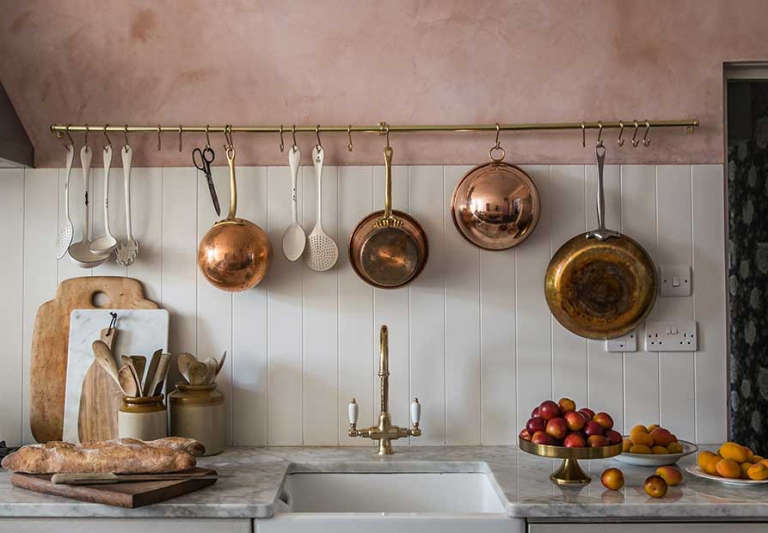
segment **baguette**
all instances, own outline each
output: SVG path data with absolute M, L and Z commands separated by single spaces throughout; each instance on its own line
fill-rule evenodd
M 157 473 L 182 471 L 195 467 L 197 461 L 188 450 L 198 451 L 201 445 L 190 439 L 169 438 L 146 442 L 134 439 L 124 439 L 78 444 L 57 441 L 25 446 L 5 457 L 2 461 L 2 467 L 15 472 L 32 473 L 37 474 L 103 472 L 128 473 Z

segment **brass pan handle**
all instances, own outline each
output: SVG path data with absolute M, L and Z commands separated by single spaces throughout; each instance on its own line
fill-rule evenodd
M 586 239 L 594 238 L 601 241 L 611 238 L 616 238 L 621 236 L 621 234 L 612 230 L 606 229 L 604 218 L 605 209 L 604 188 L 604 182 L 603 178 L 604 172 L 604 164 L 606 152 L 604 144 L 600 140 L 595 149 L 598 173 L 597 188 L 597 201 L 596 205 L 597 215 L 597 221 L 598 225 L 596 229 L 591 231 L 586 234 Z
M 236 185 L 235 168 L 234 164 L 235 160 L 235 151 L 234 146 L 230 145 L 226 147 L 225 152 L 229 168 L 230 186 L 230 204 L 229 208 L 228 219 L 232 219 L 236 218 L 237 202 L 237 192 Z
M 393 150 L 389 145 L 384 148 L 385 162 L 385 205 L 383 215 L 374 225 L 375 228 L 396 227 L 402 226 L 402 221 L 392 215 L 392 170 L 391 166 Z

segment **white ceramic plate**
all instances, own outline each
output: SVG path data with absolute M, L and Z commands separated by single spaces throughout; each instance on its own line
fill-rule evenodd
M 624 452 L 614 458 L 624 463 L 633 465 L 655 467 L 674 464 L 680 459 L 697 451 L 698 447 L 694 444 L 686 441 L 681 440 L 679 441 L 683 446 L 683 452 L 670 454 L 636 454 Z
M 705 472 L 697 465 L 688 465 L 685 469 L 686 471 L 695 476 L 729 485 L 746 486 L 768 484 L 768 480 L 761 480 L 739 479 L 726 478 L 709 474 Z

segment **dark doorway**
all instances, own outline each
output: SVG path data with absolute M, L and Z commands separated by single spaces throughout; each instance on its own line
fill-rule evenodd
M 729 361 L 730 414 L 729 433 L 731 439 L 749 446 L 757 453 L 768 454 L 768 420 L 763 416 L 768 410 L 768 80 L 732 80 L 727 81 L 727 139 L 728 263 Z

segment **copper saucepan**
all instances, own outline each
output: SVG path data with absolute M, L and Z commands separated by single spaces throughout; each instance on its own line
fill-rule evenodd
M 236 217 L 237 197 L 234 162 L 235 152 L 230 133 L 226 150 L 230 179 L 230 206 L 227 218 L 217 222 L 205 235 L 199 244 L 197 262 L 202 273 L 211 284 L 220 289 L 231 292 L 242 291 L 253 287 L 260 283 L 266 274 L 271 260 L 272 249 L 266 233 L 257 225 L 247 220 Z
M 459 181 L 452 196 L 451 213 L 455 225 L 460 234 L 471 243 L 481 248 L 489 250 L 502 250 L 511 248 L 519 244 L 532 234 L 538 222 L 540 214 L 540 201 L 538 191 L 532 179 L 520 168 L 503 162 L 504 149 L 497 143 L 489 152 L 491 161 L 472 169 Z M 500 157 L 494 157 L 495 150 L 500 152 Z
M 635 329 L 649 313 L 655 302 L 657 284 L 655 266 L 650 256 L 639 243 L 627 236 L 604 228 L 604 213 L 603 170 L 605 156 L 605 149 L 601 141 L 596 148 L 598 167 L 597 208 L 598 228 L 574 237 L 561 246 L 551 259 L 546 272 L 545 285 L 546 300 L 553 315 L 567 329 L 580 336 L 595 339 L 607 339 L 619 337 Z
M 385 209 L 370 214 L 359 223 L 350 237 L 349 252 L 350 261 L 357 275 L 368 284 L 380 288 L 393 288 L 402 287 L 417 277 L 423 269 L 428 257 L 428 242 L 425 232 L 416 220 L 404 212 L 392 210 L 391 193 L 392 180 L 391 171 L 392 149 L 388 144 L 384 151 L 385 159 Z

